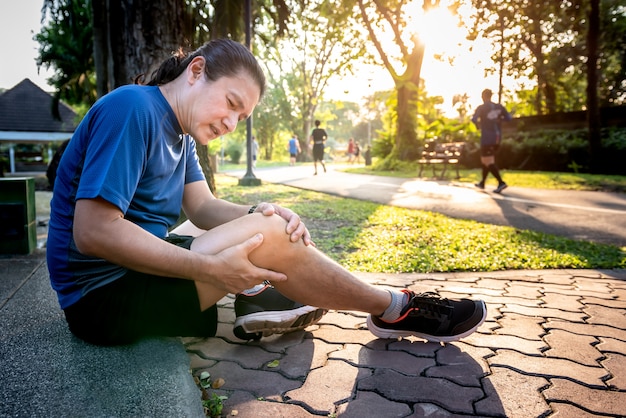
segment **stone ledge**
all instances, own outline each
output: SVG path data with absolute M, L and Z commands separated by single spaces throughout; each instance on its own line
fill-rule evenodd
M 46 264 L 42 259 L 28 272 L 21 260 L 1 259 L 2 282 L 12 283 L 12 289 L 3 288 L 0 310 L 0 385 L 0 416 L 91 416 L 204 417 L 199 391 L 194 382 L 190 370 L 189 357 L 179 339 L 152 339 L 128 346 L 114 347 L 101 347 L 88 344 L 73 336 L 68 329 L 54 293 L 49 284 Z M 24 276 L 21 280 L 11 274 L 12 270 Z

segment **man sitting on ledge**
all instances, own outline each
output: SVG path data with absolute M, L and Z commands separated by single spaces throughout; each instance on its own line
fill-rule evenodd
M 236 294 L 235 335 L 245 340 L 302 329 L 317 322 L 328 308 L 369 312 L 367 323 L 371 333 L 384 339 L 413 335 L 434 341 L 455 341 L 474 332 L 486 317 L 484 301 L 441 299 L 437 294 L 415 294 L 408 290 L 387 289 L 366 284 L 316 249 L 309 232 L 297 213 L 269 202 L 246 207 L 215 198 L 208 188 L 195 152 L 196 141 L 201 146 L 235 129 L 237 122 L 249 118 L 264 92 L 265 78 L 262 69 L 248 49 L 232 40 L 213 40 L 190 54 L 177 53 L 161 65 L 147 84 L 120 87 L 99 100 L 81 122 L 62 157 L 57 174 L 51 206 L 47 254 L 50 277 L 72 333 L 89 342 L 106 345 L 129 343 L 146 336 L 214 336 L 217 326 L 217 302 L 228 293 Z M 171 231 L 182 207 L 189 221 Z

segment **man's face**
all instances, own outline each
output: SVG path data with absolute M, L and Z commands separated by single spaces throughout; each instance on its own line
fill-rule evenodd
M 260 90 L 256 83 L 245 71 L 241 71 L 237 75 L 221 78 L 215 81 L 208 81 L 203 74 L 191 87 L 191 91 L 187 99 L 187 111 L 181 118 L 181 123 L 184 131 L 189 133 L 199 144 L 206 145 L 210 141 L 235 130 L 238 122 L 247 119 L 252 113 L 259 100 Z

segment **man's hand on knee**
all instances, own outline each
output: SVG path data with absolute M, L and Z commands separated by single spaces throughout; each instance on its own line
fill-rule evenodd
M 258 233 L 241 243 L 225 249 L 214 256 L 220 261 L 221 266 L 212 273 L 217 286 L 230 293 L 237 293 L 261 283 L 266 280 L 273 282 L 282 282 L 287 280 L 287 276 L 282 273 L 260 267 L 253 263 L 250 259 L 250 254 L 259 247 L 263 242 L 264 236 L 260 233 Z
M 310 233 L 302 221 L 300 216 L 293 211 L 275 204 L 271 204 L 263 201 L 262 203 L 258 204 L 255 211 L 260 212 L 266 216 L 271 216 L 275 214 L 287 221 L 285 232 L 290 236 L 290 242 L 298 242 L 301 238 L 306 246 L 310 245 L 315 246 L 315 244 L 312 240 Z

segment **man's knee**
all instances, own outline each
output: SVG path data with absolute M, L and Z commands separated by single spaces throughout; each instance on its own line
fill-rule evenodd
M 486 157 L 482 157 L 481 160 L 482 164 L 486 166 L 487 167 L 495 163 L 495 158 L 492 156 L 484 156 Z
M 258 227 L 260 232 L 264 235 L 265 239 L 278 239 L 284 237 L 288 238 L 286 231 L 287 221 L 279 215 L 275 214 L 271 216 L 266 216 L 259 213 L 253 214 L 248 216 L 258 217 Z
M 283 262 L 287 260 L 292 261 L 305 246 L 302 239 L 295 243 L 290 240 L 290 235 L 286 232 L 287 221 L 278 215 L 269 216 L 265 216 L 261 214 L 253 214 L 252 216 L 257 216 L 261 217 L 256 224 L 258 232 L 262 234 L 264 239 L 259 252 L 254 251 L 261 258 L 250 258 L 258 265 L 267 268 L 278 269 L 277 271 L 283 271 L 279 268 L 284 268 Z

